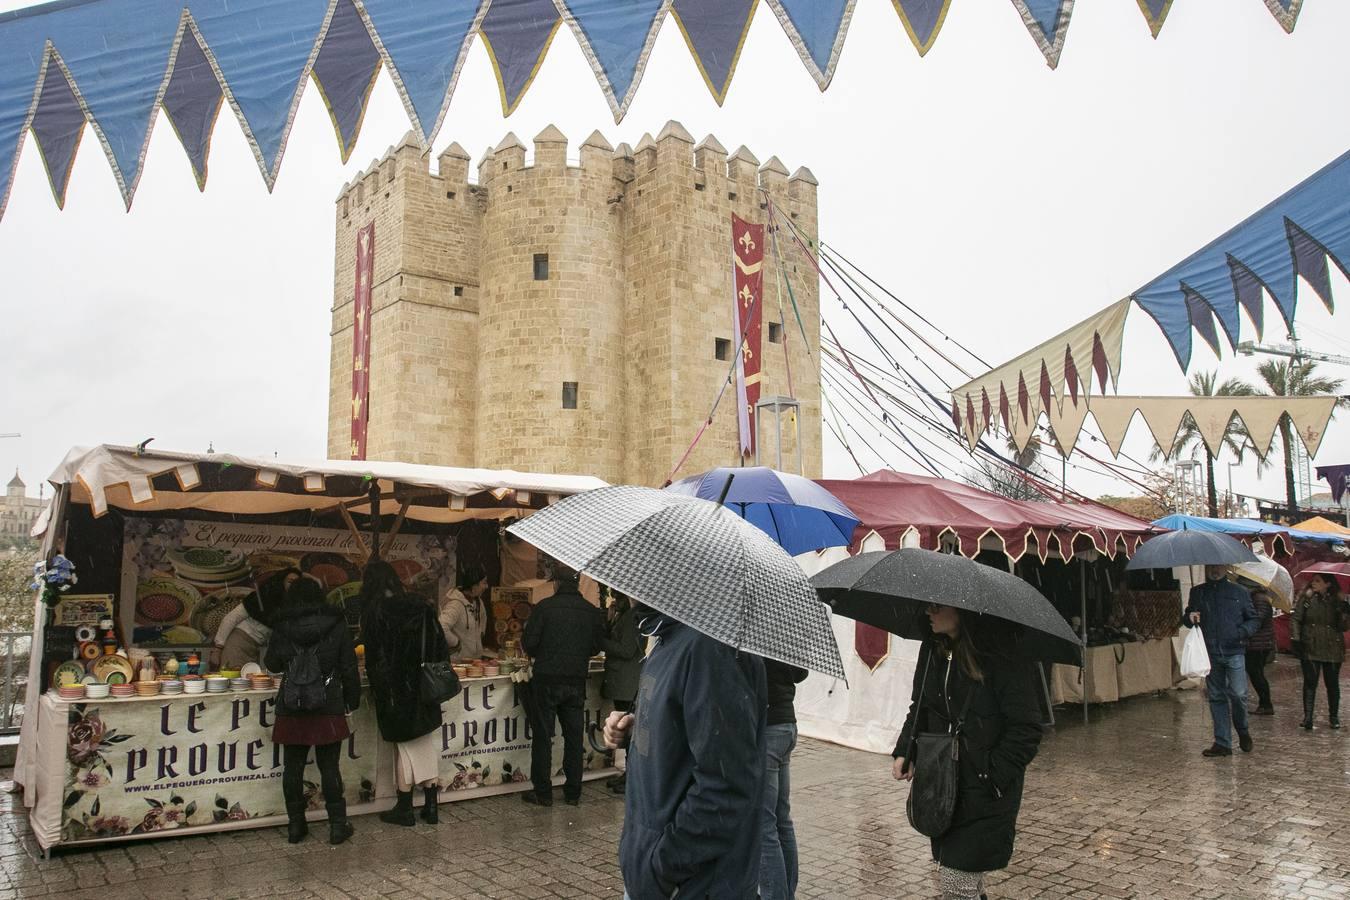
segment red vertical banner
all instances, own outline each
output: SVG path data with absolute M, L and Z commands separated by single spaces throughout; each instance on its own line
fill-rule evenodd
M 351 459 L 365 460 L 366 456 L 369 408 L 372 290 L 374 263 L 374 226 L 372 222 L 356 234 L 356 266 L 354 302 L 352 382 Z
M 736 367 L 739 408 L 740 450 L 743 457 L 755 453 L 756 437 L 755 406 L 760 397 L 762 373 L 761 357 L 763 263 L 764 257 L 764 226 L 751 224 L 732 214 L 732 227 L 734 273 L 736 345 L 740 352 Z

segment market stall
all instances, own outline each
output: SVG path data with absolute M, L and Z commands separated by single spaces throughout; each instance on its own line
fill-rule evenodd
M 937 478 L 884 471 L 854 480 L 820 481 L 863 521 L 855 536 L 854 552 L 911 546 L 950 550 L 1012 571 L 1039 587 L 1094 642 L 1117 646 L 1088 647 L 1088 669 L 1058 665 L 1047 672 L 1046 691 L 1056 702 L 1080 702 L 1085 682 L 1089 700 L 1096 702 L 1173 687 L 1170 638 L 1180 621 L 1180 597 L 1173 588 L 1144 579 L 1128 583 L 1119 570 L 1141 540 L 1158 531 L 1148 523 L 1093 504 L 1014 501 L 968 485 Z M 813 674 L 797 689 L 797 712 L 800 733 L 865 750 L 890 753 L 907 712 L 918 644 L 838 616 L 833 620 L 849 684 Z M 837 561 L 842 549 L 800 558 L 810 573 Z M 1128 645 L 1117 663 L 1120 643 Z M 1106 627 L 1113 619 L 1119 623 L 1113 631 Z
M 71 453 L 52 477 L 56 498 L 40 523 L 46 559 L 63 559 L 37 598 L 29 693 L 15 781 L 22 785 L 35 836 L 44 850 L 58 845 L 273 825 L 285 820 L 280 788 L 281 754 L 270 738 L 279 682 L 257 664 L 219 672 L 217 634 L 268 602 L 274 579 L 293 568 L 322 582 L 329 602 L 343 608 L 360 657 L 360 572 L 377 551 L 413 591 L 437 598 L 453 585 L 460 562 L 467 559 L 496 585 L 485 623 L 485 658 L 461 662 L 461 693 L 444 704 L 439 768 L 443 801 L 528 788 L 531 732 L 518 685 L 518 638 L 533 603 L 550 592 L 540 563 L 500 536 L 500 526 L 575 492 L 603 485 L 598 479 L 364 462 L 287 463 L 231 456 L 166 453 L 105 446 Z M 371 704 L 365 702 L 354 714 L 342 764 L 349 808 L 356 815 L 393 805 L 393 748 L 379 739 Z M 587 721 L 599 723 L 605 716 L 596 661 L 587 697 Z M 607 763 L 601 754 L 587 753 L 588 775 L 596 777 Z M 311 809 L 323 804 L 314 788 Z

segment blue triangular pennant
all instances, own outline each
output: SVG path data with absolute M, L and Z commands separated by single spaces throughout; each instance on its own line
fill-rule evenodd
M 767 0 L 770 8 L 774 11 L 821 91 L 825 90 L 832 78 L 853 11 L 855 0 Z
M 1058 65 L 1075 0 L 1011 0 L 1023 19 L 1024 23 L 1052 69 Z
M 626 0 L 617 7 L 613 0 L 557 0 L 565 21 L 573 31 L 601 85 L 617 122 L 623 118 L 635 92 L 660 25 L 660 16 L 666 5 L 666 0 Z
M 42 85 L 30 126 L 40 152 L 58 208 L 63 208 L 70 175 L 86 121 L 85 115 L 55 52 L 51 52 L 44 70 Z
M 925 55 L 934 43 L 946 17 L 951 0 L 893 0 L 893 4 L 909 37 L 921 56 Z
M 757 0 L 674 0 L 672 8 L 681 31 L 707 85 L 719 106 L 723 102 L 757 5 Z
M 425 5 L 402 0 L 364 0 L 364 9 L 377 35 L 392 77 L 404 101 L 415 129 L 427 147 L 435 137 L 457 80 L 470 39 L 480 19 L 482 3 L 478 0 L 444 0 L 436 5 L 436 15 L 428 17 Z
M 516 0 L 512 3 L 499 0 L 488 7 L 479 27 L 479 32 L 491 60 L 498 83 L 504 115 L 511 115 L 531 83 L 562 20 L 552 0 Z
M 273 187 L 303 83 L 329 10 L 329 0 L 194 0 L 191 10 L 208 55 L 213 60 L 224 83 L 228 99 L 239 117 L 269 190 Z
M 45 35 L 52 24 L 44 15 L 38 15 L 34 9 L 23 9 L 0 14 L 0 215 L 4 214 L 12 184 L 20 144 L 39 85 L 38 80 L 45 53 Z
M 365 21 L 351 0 L 337 0 L 319 52 L 314 62 L 312 73 L 333 122 L 343 164 L 348 161 L 360 130 L 369 98 L 380 69 L 381 57 L 370 36 Z
M 1153 37 L 1157 38 L 1171 8 L 1173 0 L 1138 0 L 1138 4 L 1148 23 Z
M 1292 33 L 1296 24 L 1303 4 L 1303 0 L 1265 0 L 1267 6 L 1282 28 L 1288 33 Z
M 216 74 L 202 49 L 195 29 L 187 23 L 180 37 L 172 71 L 161 101 L 165 113 L 188 157 L 199 190 L 205 190 L 211 137 L 224 97 Z
M 153 124 L 160 89 L 165 81 L 170 53 L 182 19 L 181 7 L 152 0 L 129 0 L 111 17 L 105 9 L 94 19 L 95 7 L 90 5 L 84 28 L 67 28 L 53 42 L 70 74 L 112 166 L 125 204 L 130 208 Z

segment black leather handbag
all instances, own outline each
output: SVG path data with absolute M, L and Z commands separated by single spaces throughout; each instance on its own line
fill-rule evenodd
M 911 741 L 908 762 L 914 773 L 906 806 L 907 816 L 912 827 L 919 833 L 932 838 L 941 837 L 951 826 L 956 804 L 959 783 L 961 731 L 976 685 L 971 685 L 959 716 L 948 732 L 919 732 Z M 925 701 L 927 677 L 932 658 L 930 654 L 920 691 L 920 712 Z
M 459 679 L 448 661 L 425 662 L 425 647 L 426 619 L 424 614 L 422 629 L 422 639 L 421 648 L 423 656 L 419 674 L 419 698 L 423 704 L 439 706 L 445 702 L 459 695 L 461 689 Z

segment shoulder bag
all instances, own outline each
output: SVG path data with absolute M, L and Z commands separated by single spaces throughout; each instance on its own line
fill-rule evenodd
M 907 816 L 912 827 L 919 833 L 932 838 L 941 837 L 950 828 L 955 809 L 959 780 L 960 739 L 965 716 L 978 684 L 972 684 L 957 719 L 946 732 L 919 732 L 911 742 L 909 764 L 913 769 L 914 775 L 906 805 Z M 931 649 L 925 669 L 920 692 L 919 710 L 926 700 L 926 683 L 932 657 Z M 916 728 L 920 718 L 916 715 Z
M 445 661 L 427 662 L 425 658 L 426 652 L 425 642 L 427 613 L 423 612 L 423 616 L 420 647 L 422 658 L 419 675 L 419 698 L 424 705 L 433 705 L 438 706 L 460 694 L 460 685 L 459 680 L 450 663 Z

